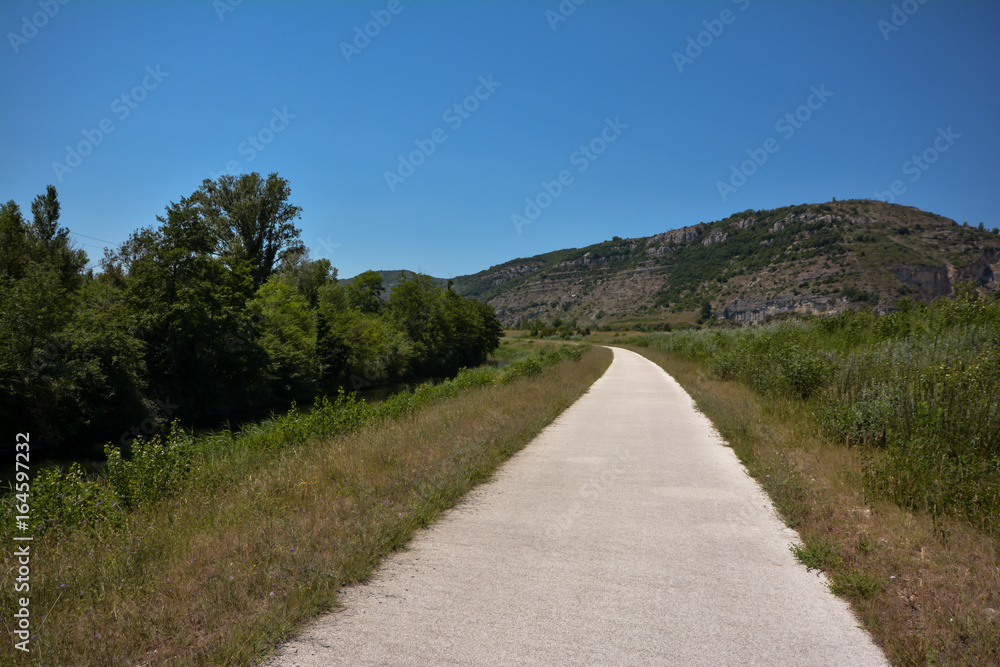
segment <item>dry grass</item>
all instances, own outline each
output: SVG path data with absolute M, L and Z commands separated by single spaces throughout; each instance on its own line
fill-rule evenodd
M 147 665 L 252 665 L 309 619 L 334 606 L 340 586 L 367 578 L 383 556 L 401 545 L 497 468 L 589 387 L 611 362 L 609 350 L 593 349 L 579 362 L 563 362 L 540 375 L 505 385 L 475 389 L 423 409 L 414 416 L 390 421 L 351 435 L 285 452 L 265 468 L 247 469 L 234 483 L 212 494 L 190 494 L 131 515 L 123 529 L 97 528 L 95 535 L 74 534 L 59 543 L 36 541 L 32 575 L 32 607 L 37 633 L 30 658 L 5 651 L 0 664 Z
M 740 383 L 710 379 L 699 364 L 653 348 L 632 348 L 667 369 L 680 382 L 724 436 L 753 475 L 769 493 L 788 523 L 799 531 L 808 554 L 818 559 L 832 578 L 834 591 L 848 599 L 863 623 L 894 665 L 1000 665 L 1000 544 L 964 522 L 907 511 L 891 503 L 866 499 L 862 490 L 863 461 L 859 450 L 825 439 L 807 404 L 783 399 L 765 399 Z

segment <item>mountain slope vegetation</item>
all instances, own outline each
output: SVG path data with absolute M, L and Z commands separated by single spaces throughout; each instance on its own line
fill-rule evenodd
M 532 319 L 575 321 L 590 324 L 640 317 L 650 321 L 678 321 L 705 309 L 719 319 L 751 323 L 786 313 L 815 314 L 868 306 L 886 312 L 903 296 L 926 300 L 951 293 L 955 283 L 971 280 L 987 292 L 996 290 L 1000 235 L 980 224 L 978 228 L 911 207 L 870 200 L 849 200 L 738 212 L 720 221 L 696 224 L 644 238 L 615 238 L 598 244 L 512 260 L 454 281 L 457 292 L 486 301 L 497 310 L 502 322 L 509 326 Z

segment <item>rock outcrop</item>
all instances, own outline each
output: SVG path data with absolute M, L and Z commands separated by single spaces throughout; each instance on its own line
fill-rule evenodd
M 972 281 L 981 287 L 988 286 L 996 280 L 997 273 L 1000 268 L 1000 253 L 995 249 L 988 249 L 978 258 L 968 266 L 959 268 L 950 267 L 949 278 L 952 284 L 965 281 Z
M 491 285 L 499 285 L 519 276 L 534 272 L 541 268 L 542 264 L 526 264 L 524 265 L 508 266 L 487 276 L 491 279 Z
M 892 268 L 893 273 L 900 281 L 918 289 L 921 297 L 928 298 L 950 295 L 952 291 L 952 283 L 949 277 L 948 267 L 942 266 L 899 265 Z
M 780 297 L 775 299 L 762 301 L 758 300 L 736 300 L 727 305 L 717 316 L 741 324 L 762 323 L 769 316 L 791 313 L 806 315 L 819 315 L 834 314 L 845 311 L 850 303 L 846 297 L 819 297 L 811 298 L 789 297 Z
M 728 237 L 728 233 L 724 232 L 720 230 L 712 230 L 708 236 L 702 241 L 703 245 L 707 246 L 713 243 L 725 241 Z

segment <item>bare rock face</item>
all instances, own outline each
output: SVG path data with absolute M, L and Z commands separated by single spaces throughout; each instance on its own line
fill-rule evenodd
M 740 324 L 762 323 L 768 317 L 792 312 L 803 315 L 824 315 L 840 313 L 848 309 L 849 302 L 846 297 L 780 297 L 770 300 L 736 300 L 727 305 L 718 316 Z
M 988 249 L 978 258 L 968 266 L 957 269 L 950 267 L 949 276 L 952 283 L 967 281 L 972 281 L 981 287 L 989 286 L 996 281 L 997 272 L 1000 267 L 1000 253 L 995 249 Z
M 629 255 L 619 255 L 593 256 L 589 251 L 582 257 L 575 260 L 565 261 L 557 264 L 552 268 L 565 268 L 573 266 L 589 266 L 593 264 L 597 264 L 617 260 L 626 259 Z
M 508 266 L 488 276 L 491 280 L 491 285 L 499 285 L 519 276 L 539 270 L 542 264 L 524 264 L 526 265 Z
M 702 241 L 703 245 L 707 246 L 713 243 L 725 241 L 728 237 L 728 233 L 717 230 L 712 230 L 708 236 Z
M 659 245 L 668 244 L 679 245 L 689 243 L 697 239 L 700 233 L 698 229 L 694 227 L 684 227 L 684 228 L 655 235 L 649 238 L 649 245 Z
M 892 268 L 893 273 L 900 281 L 918 289 L 922 297 L 929 298 L 950 295 L 952 291 L 952 282 L 949 276 L 948 267 L 942 266 L 900 265 Z
M 1000 253 L 995 249 L 987 249 L 982 255 L 965 267 L 945 266 L 898 265 L 892 269 L 897 278 L 908 285 L 918 288 L 922 297 L 929 298 L 952 295 L 954 284 L 971 281 L 980 287 L 996 287 L 997 273 L 1000 268 Z
M 789 223 L 797 221 L 823 223 L 831 223 L 834 217 L 828 214 L 820 215 L 814 212 L 808 212 L 799 214 L 791 213 L 785 217 L 782 222 Z

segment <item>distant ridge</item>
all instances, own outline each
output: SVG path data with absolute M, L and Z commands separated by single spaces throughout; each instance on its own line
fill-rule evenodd
M 508 326 L 527 319 L 560 319 L 590 324 L 633 318 L 651 321 L 689 320 L 707 301 L 715 317 L 738 322 L 755 322 L 789 313 L 812 314 L 838 312 L 848 308 L 873 307 L 881 311 L 892 309 L 900 297 L 927 299 L 951 293 L 955 283 L 972 279 L 984 292 L 996 291 L 1000 240 L 997 230 L 978 229 L 916 208 L 869 200 L 848 200 L 736 213 L 722 220 L 692 225 L 644 238 L 615 238 L 592 246 L 561 250 L 514 260 L 453 280 L 457 292 L 489 302 Z M 411 272 L 382 272 L 385 276 Z
M 386 289 L 384 296 L 387 296 L 391 291 L 403 278 L 412 279 L 418 273 L 408 270 L 379 270 L 375 272 L 381 275 L 383 280 L 383 284 Z M 442 287 L 446 286 L 448 281 L 447 279 L 431 277 L 433 281 Z M 339 279 L 337 284 L 346 285 L 352 283 L 355 277 L 344 279 Z

